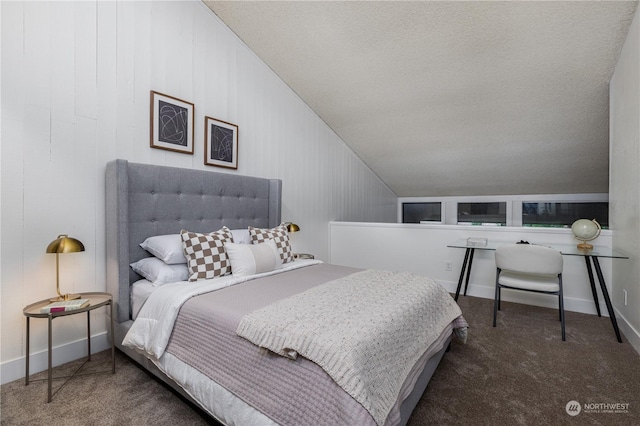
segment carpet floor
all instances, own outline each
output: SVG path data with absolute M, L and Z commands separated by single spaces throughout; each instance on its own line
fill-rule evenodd
M 617 343 L 609 318 L 566 312 L 566 342 L 561 341 L 557 310 L 504 302 L 498 316 L 497 328 L 492 327 L 492 300 L 461 296 L 459 303 L 470 326 L 468 343 L 464 344 L 454 340 L 409 421 L 410 426 L 431 425 L 640 425 L 640 356 L 626 341 Z M 85 375 L 74 378 L 56 392 L 51 403 L 46 402 L 47 382 L 33 382 L 25 387 L 23 379 L 1 386 L 0 420 L 2 425 L 198 425 L 213 424 L 209 418 L 152 378 L 118 351 L 116 374 Z M 110 370 L 109 350 L 95 355 L 82 372 Z M 82 362 L 76 361 L 56 368 L 54 376 L 65 376 Z M 60 387 L 61 381 L 54 381 L 54 391 Z M 44 378 L 46 373 L 40 373 L 32 379 Z

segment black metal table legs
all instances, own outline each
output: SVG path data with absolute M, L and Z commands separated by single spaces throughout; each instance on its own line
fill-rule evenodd
M 586 263 L 596 307 L 599 317 L 600 315 L 600 310 L 596 292 L 593 274 L 591 267 L 590 259 L 592 260 L 600 286 L 607 308 L 618 342 L 622 343 L 621 337 L 614 311 L 599 262 L 599 261 L 597 256 L 585 256 Z
M 467 289 L 469 284 L 470 274 L 471 269 L 475 250 L 474 248 L 466 248 L 464 260 L 462 266 L 455 297 L 456 302 L 458 299 L 464 277 L 466 269 L 466 276 L 465 285 L 463 293 L 466 297 Z
M 589 277 L 592 293 L 598 316 L 601 317 L 601 313 L 596 289 L 595 284 L 593 273 L 591 266 L 590 260 L 590 256 L 584 256 L 586 263 L 587 270 Z

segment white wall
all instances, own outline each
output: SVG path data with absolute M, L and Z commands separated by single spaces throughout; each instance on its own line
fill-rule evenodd
M 631 336 L 639 336 L 640 328 L 640 261 L 637 256 L 640 251 L 640 223 L 639 218 L 640 196 L 640 19 L 638 9 L 629 31 L 610 84 L 610 226 L 613 231 L 613 247 L 632 254 L 630 261 L 621 263 L 613 272 L 613 288 L 612 301 L 623 320 L 621 329 L 640 353 L 640 339 L 631 340 Z M 627 291 L 627 304 L 625 305 L 623 289 Z
M 451 292 L 455 292 L 465 253 L 464 249 L 446 247 L 450 243 L 470 237 L 483 237 L 495 242 L 515 242 L 523 239 L 532 243 L 542 244 L 573 245 L 577 243 L 568 229 L 503 227 L 410 224 L 330 222 L 329 226 L 331 263 L 357 267 L 407 271 L 433 278 Z M 565 308 L 570 311 L 595 314 L 596 310 L 587 273 L 584 256 L 563 256 L 564 262 L 563 279 Z M 467 295 L 493 299 L 495 287 L 495 259 L 493 251 L 475 250 Z M 557 297 L 505 290 L 502 295 L 504 300 L 553 308 L 557 308 Z M 609 293 L 612 286 L 612 271 L 629 260 L 599 258 Z M 604 230 L 594 243 L 598 246 L 611 247 L 611 231 Z M 596 277 L 601 313 L 608 317 L 607 309 Z M 611 326 L 611 342 L 616 343 L 615 332 Z M 492 313 L 488 312 L 487 321 L 491 320 Z M 447 264 L 451 264 L 451 271 L 446 270 Z
M 252 52 L 203 4 L 192 2 L 1 2 L 2 117 L 1 190 L 1 342 L 2 382 L 21 376 L 24 370 L 24 305 L 54 295 L 55 259 L 44 252 L 47 244 L 63 232 L 82 240 L 87 252 L 61 257 L 61 285 L 64 292 L 105 291 L 104 169 L 107 162 L 118 157 L 139 162 L 283 179 L 283 220 L 296 222 L 303 230 L 293 236 L 294 251 L 313 253 L 322 260 L 328 258 L 328 220 L 395 221 L 396 195 Z M 151 89 L 195 103 L 195 152 L 193 156 L 149 148 L 149 93 Z M 239 165 L 237 171 L 204 166 L 204 115 L 239 125 Z M 53 354 L 55 364 L 81 355 L 71 343 L 85 336 L 85 318 L 68 317 L 54 321 L 54 346 L 63 346 Z M 46 321 L 34 320 L 32 324 L 32 370 L 45 367 Z M 92 334 L 104 337 L 105 315 L 99 311 L 92 320 Z

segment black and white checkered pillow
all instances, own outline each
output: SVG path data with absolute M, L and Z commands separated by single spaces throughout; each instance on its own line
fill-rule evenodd
M 224 246 L 225 242 L 233 242 L 233 237 L 231 232 L 226 226 L 221 229 L 212 233 L 204 234 L 181 230 L 181 235 L 184 253 L 187 260 L 187 264 L 189 272 L 189 281 L 194 281 L 213 278 L 219 276 L 223 276 L 231 273 L 231 265 Z
M 294 261 L 294 258 L 286 226 L 283 224 L 271 229 L 265 229 L 255 228 L 250 226 L 248 227 L 251 238 L 253 244 L 258 244 L 270 239 L 274 241 L 283 264 Z

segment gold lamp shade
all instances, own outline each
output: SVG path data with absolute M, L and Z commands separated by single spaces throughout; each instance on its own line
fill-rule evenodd
M 85 251 L 84 245 L 78 240 L 67 235 L 59 235 L 57 239 L 51 242 L 48 246 L 46 250 L 47 253 L 54 253 L 58 254 L 63 253 L 67 253 L 80 252 Z
M 85 251 L 85 247 L 80 241 L 65 234 L 59 235 L 57 239 L 53 241 L 47 246 L 46 253 L 56 254 L 56 289 L 58 296 L 49 300 L 53 301 L 71 300 L 80 298 L 80 294 L 61 294 L 59 284 L 59 254 L 81 252 Z
M 300 231 L 300 227 L 296 224 L 291 222 L 286 222 L 288 223 L 285 223 L 288 232 L 296 232 Z

